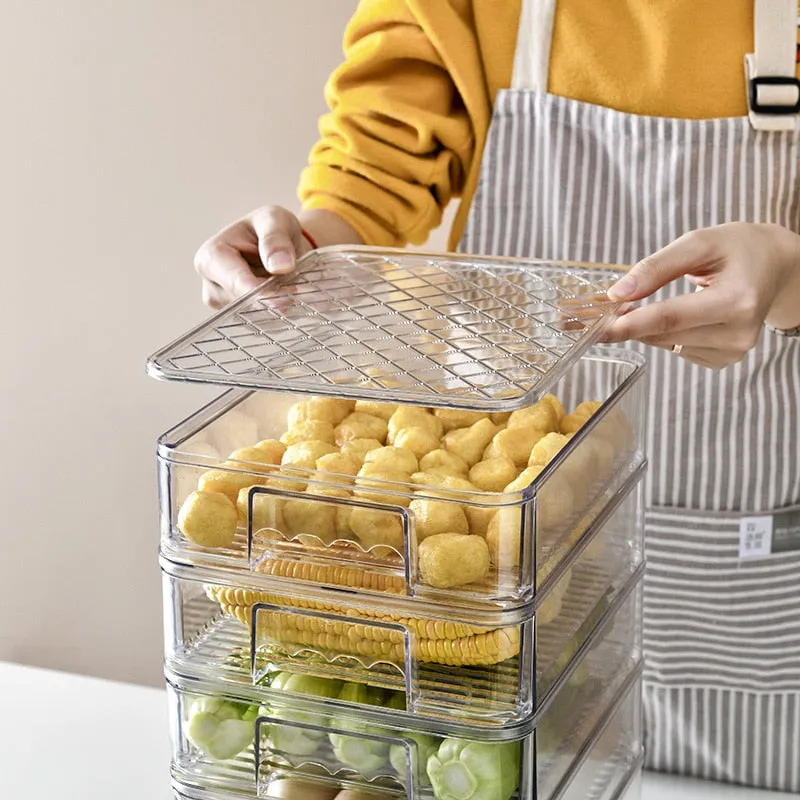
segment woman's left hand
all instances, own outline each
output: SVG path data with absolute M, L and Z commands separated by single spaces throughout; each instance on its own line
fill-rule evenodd
M 694 363 L 713 368 L 720 368 L 742 360 L 755 345 L 765 322 L 779 328 L 790 328 L 800 324 L 800 235 L 778 225 L 735 222 L 690 232 L 637 264 L 608 293 L 615 300 L 633 302 L 645 298 L 672 281 L 685 276 L 698 287 L 696 291 L 634 309 L 621 316 L 610 326 L 603 340 L 607 342 L 620 342 L 633 339 L 665 349 L 679 348 L 681 356 Z

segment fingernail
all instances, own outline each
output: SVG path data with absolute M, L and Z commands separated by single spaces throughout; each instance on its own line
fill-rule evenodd
M 286 251 L 280 251 L 274 253 L 268 257 L 267 266 L 268 271 L 276 273 L 285 272 L 291 269 L 294 261 L 291 254 Z
M 608 290 L 609 297 L 613 300 L 625 300 L 633 296 L 637 289 L 637 282 L 632 276 L 627 275 L 622 278 Z

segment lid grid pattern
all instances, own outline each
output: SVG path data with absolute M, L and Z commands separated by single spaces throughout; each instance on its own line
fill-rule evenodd
M 593 342 L 614 305 L 604 294 L 618 274 L 601 269 L 566 269 L 560 266 L 409 253 L 388 256 L 384 251 L 319 250 L 302 260 L 298 272 L 285 278 L 271 280 L 150 360 L 159 376 L 256 388 L 269 388 L 366 397 L 391 397 L 411 403 L 458 404 L 467 407 L 496 407 L 496 401 L 524 399 L 558 378 L 564 366 Z

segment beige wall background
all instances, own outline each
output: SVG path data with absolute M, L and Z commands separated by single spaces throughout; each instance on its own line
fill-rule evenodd
M 191 260 L 197 246 L 225 223 L 266 201 L 295 207 L 295 182 L 314 140 L 325 78 L 341 57 L 341 34 L 356 0 L 141 0 L 137 2 L 4 0 L 0 28 L 0 236 L 2 247 L 0 426 L 2 509 L 0 567 L 0 658 L 122 680 L 160 684 L 162 642 L 161 591 L 157 560 L 156 436 L 215 393 L 201 388 L 158 383 L 144 375 L 147 355 L 205 316 Z

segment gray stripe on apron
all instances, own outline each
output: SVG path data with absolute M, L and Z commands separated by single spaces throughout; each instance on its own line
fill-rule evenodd
M 742 363 L 714 372 L 692 365 L 668 352 L 629 344 L 648 356 L 650 401 L 645 429 L 651 467 L 646 479 L 648 559 L 645 619 L 647 765 L 651 768 L 768 788 L 800 791 L 800 551 L 739 562 L 739 521 L 742 513 L 787 509 L 800 503 L 800 339 L 787 339 L 766 331 Z M 551 259 L 632 264 L 690 230 L 736 220 L 774 222 L 800 232 L 799 133 L 753 131 L 747 118 L 688 120 L 641 117 L 534 91 L 511 89 L 498 93 L 477 188 L 459 251 Z M 689 281 L 678 281 L 658 293 L 656 300 L 693 290 Z

